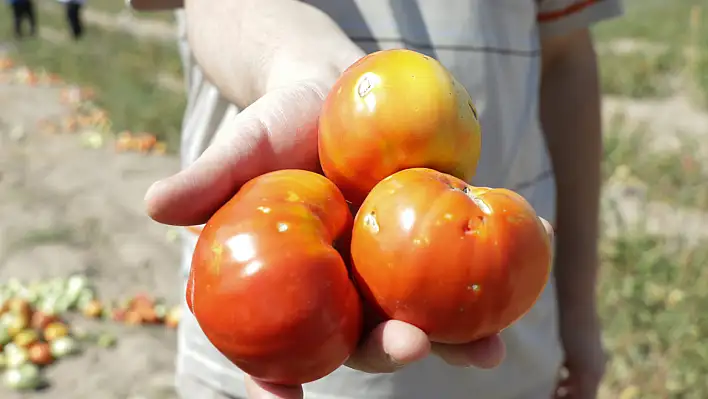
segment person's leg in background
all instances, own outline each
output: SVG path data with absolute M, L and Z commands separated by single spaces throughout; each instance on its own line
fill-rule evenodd
M 27 18 L 30 25 L 30 36 L 36 36 L 37 31 L 36 14 L 35 9 L 34 0 L 26 0 L 27 5 L 26 6 L 25 15 Z
M 67 19 L 69 23 L 73 37 L 76 40 L 80 39 L 83 33 L 83 28 L 80 17 L 80 11 L 81 5 L 79 2 L 71 1 L 67 3 Z
M 82 15 L 83 2 L 79 1 L 76 1 L 76 9 L 75 13 L 76 23 L 76 37 L 77 39 L 84 36 L 84 26 L 83 22 Z
M 15 38 L 19 39 L 23 36 L 22 31 L 23 9 L 23 0 L 11 0 L 10 5 L 12 9 L 13 20 L 14 24 L 14 32 Z

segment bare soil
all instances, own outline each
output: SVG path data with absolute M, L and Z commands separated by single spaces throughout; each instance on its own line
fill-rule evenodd
M 179 162 L 174 157 L 116 154 L 110 143 L 101 149 L 84 148 L 77 136 L 42 133 L 36 127 L 40 119 L 67 116 L 71 110 L 59 102 L 59 89 L 0 83 L 0 281 L 14 278 L 29 280 L 66 276 L 77 271 L 92 277 L 101 298 L 118 299 L 139 292 L 147 292 L 164 298 L 171 303 L 179 303 L 179 244 L 166 239 L 167 228 L 152 221 L 144 214 L 142 200 L 145 191 L 152 182 L 177 170 Z M 9 399 L 20 398 L 170 398 L 175 397 L 172 387 L 176 341 L 175 331 L 157 327 L 125 327 L 107 322 L 84 326 L 114 332 L 120 338 L 114 349 L 90 348 L 82 355 L 60 362 L 46 372 L 52 385 L 44 391 L 21 395 L 0 388 L 0 397 Z

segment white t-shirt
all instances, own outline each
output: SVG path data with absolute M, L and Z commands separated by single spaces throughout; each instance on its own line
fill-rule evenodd
M 482 154 L 474 184 L 514 189 L 530 201 L 540 215 L 553 223 L 555 216 L 555 181 L 538 117 L 540 74 L 540 39 L 545 36 L 563 34 L 621 14 L 620 0 L 313 0 L 307 1 L 329 14 L 355 42 L 368 52 L 380 49 L 405 47 L 426 53 L 440 60 L 468 90 L 476 104 L 482 127 Z M 554 284 L 551 280 L 539 301 L 527 315 L 501 334 L 507 346 L 507 356 L 502 365 L 493 370 L 464 369 L 448 366 L 433 355 L 394 374 L 367 374 L 343 367 L 323 379 L 305 386 L 307 399 L 375 399 L 380 398 L 431 399 L 549 399 L 562 359 L 562 352 L 557 334 L 557 314 Z M 183 126 L 181 154 L 184 166 L 194 161 L 207 146 L 227 113 L 235 113 L 239 110 L 221 97 L 216 89 L 206 81 L 191 55 L 186 41 L 182 15 L 178 11 L 178 19 L 181 23 L 181 51 L 184 59 L 189 98 Z M 245 397 L 242 373 L 213 348 L 202 333 L 192 315 L 188 311 L 180 328 L 178 373 L 190 375 L 217 389 L 232 395 Z M 183 272 L 186 280 L 196 237 L 185 233 Z

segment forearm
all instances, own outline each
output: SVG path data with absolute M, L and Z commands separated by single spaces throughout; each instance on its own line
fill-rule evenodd
M 599 226 L 599 200 L 601 185 L 601 164 L 602 144 L 599 88 L 596 56 L 589 38 L 581 40 L 574 49 L 555 59 L 544 68 L 541 92 L 541 120 L 548 144 L 557 183 L 556 247 L 555 272 L 559 303 L 568 303 L 575 308 L 579 304 L 590 307 L 594 306 L 598 264 L 597 250 Z
M 227 99 L 241 106 L 249 105 L 270 89 L 293 81 L 328 77 L 333 81 L 341 71 L 362 55 L 360 50 L 325 13 L 303 2 L 292 0 L 185 0 L 185 6 L 190 46 L 195 57 L 205 74 Z

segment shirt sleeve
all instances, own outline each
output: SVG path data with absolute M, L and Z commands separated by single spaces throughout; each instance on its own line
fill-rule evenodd
M 541 36 L 545 37 L 565 34 L 578 29 L 587 28 L 600 21 L 620 16 L 623 12 L 621 0 L 539 0 L 537 19 Z

